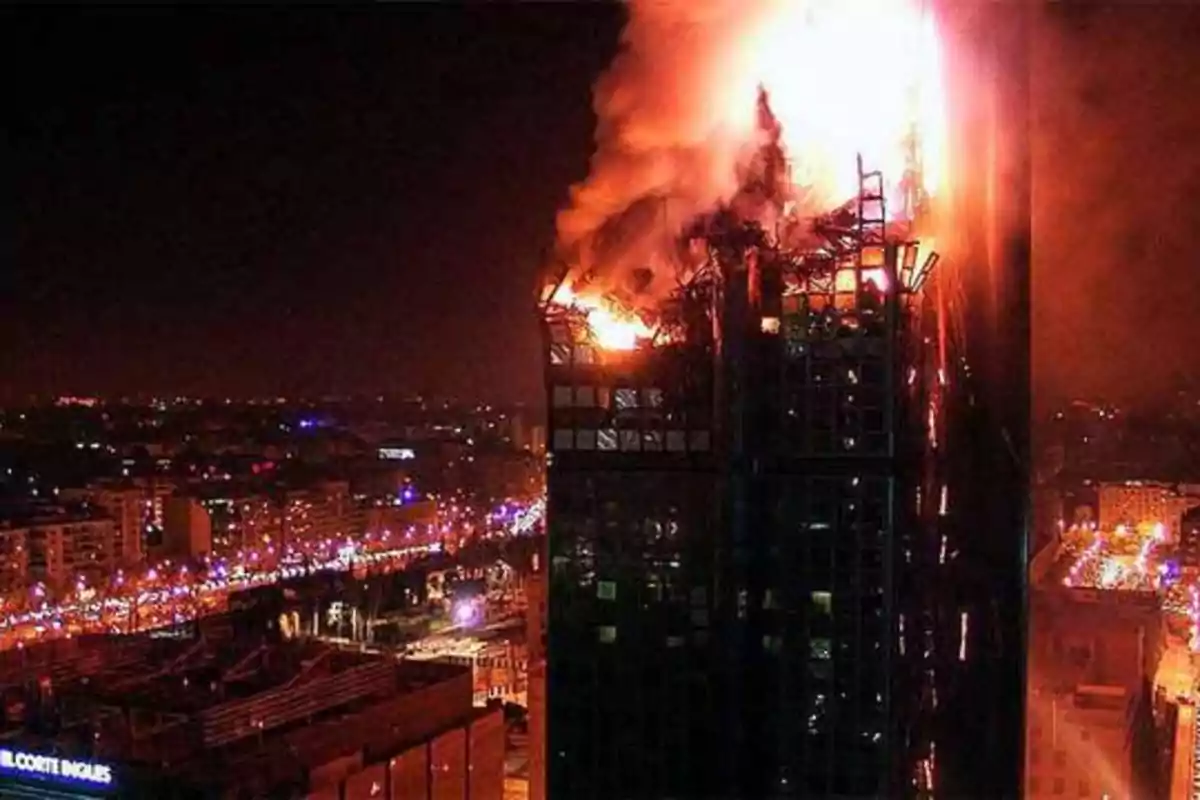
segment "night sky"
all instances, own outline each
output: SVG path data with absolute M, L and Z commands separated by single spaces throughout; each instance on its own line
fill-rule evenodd
M 398 4 L 338 12 L 8 11 L 4 20 L 9 69 L 3 161 L 13 173 L 0 270 L 0 394 L 9 400 L 31 392 L 321 393 L 432 390 L 501 399 L 534 399 L 541 381 L 533 293 L 568 186 L 585 175 L 592 141 L 591 84 L 612 56 L 622 16 L 613 6 L 578 2 L 458 7 Z M 1200 113 L 1188 108 L 1200 94 L 1200 9 L 1138 6 L 1046 15 L 1035 51 L 1035 325 L 1039 393 L 1145 395 L 1196 369 L 1196 347 L 1179 340 L 1200 330 Z
M 553 238 L 554 214 L 572 182 L 585 176 L 593 133 L 589 86 L 613 52 L 621 21 L 619 9 L 579 3 L 472 8 L 401 4 L 338 13 L 317 11 L 188 13 L 155 11 L 23 13 L 6 29 L 10 38 L 8 155 L 15 173 L 15 272 L 5 269 L 5 346 L 13 366 L 4 370 L 9 392 L 53 391 L 237 393 L 442 390 L 499 399 L 529 397 L 541 381 L 534 307 L 536 276 Z
M 1110 4 L 1058 3 L 1041 19 L 1034 47 L 1034 327 L 1035 398 L 1101 395 L 1119 401 L 1158 401 L 1183 378 L 1200 390 L 1200 52 L 1200 5 L 1187 0 L 1156 3 L 1124 0 Z

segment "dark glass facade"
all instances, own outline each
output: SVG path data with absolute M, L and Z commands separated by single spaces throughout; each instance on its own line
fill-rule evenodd
M 1024 655 L 1024 539 L 1028 421 L 1028 216 L 1017 202 L 1003 214 L 987 203 L 964 204 L 962 248 L 976 269 L 937 270 L 910 226 L 886 219 L 878 175 L 863 174 L 859 201 L 796 234 L 719 217 L 702 228 L 706 267 L 666 307 L 660 341 L 628 352 L 601 351 L 590 344 L 583 317 L 549 306 L 545 322 L 550 451 L 547 524 L 550 572 L 547 678 L 548 788 L 550 798 L 1019 797 Z M 1003 37 L 977 15 L 956 30 L 957 46 L 981 48 L 997 63 Z M 1020 147 L 970 168 L 1020 179 Z M 986 133 L 975 121 L 960 145 L 969 163 Z M 1000 244 L 975 240 L 999 223 L 1017 232 Z M 1020 98 L 1019 87 L 997 85 L 996 97 Z

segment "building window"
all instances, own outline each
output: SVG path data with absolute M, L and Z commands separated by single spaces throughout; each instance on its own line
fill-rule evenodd
M 831 640 L 827 638 L 813 638 L 810 642 L 810 656 L 812 660 L 819 661 L 827 661 L 831 660 L 832 649 Z
M 615 393 L 615 405 L 617 410 L 625 410 L 637 408 L 637 393 L 636 389 L 628 388 L 618 388 Z
M 653 408 L 660 408 L 663 404 L 663 390 L 659 388 L 646 388 L 643 393 L 646 407 Z
M 591 408 L 596 405 L 595 388 L 590 386 L 582 386 L 576 388 L 575 401 L 576 406 L 583 408 Z
M 576 432 L 576 448 L 580 450 L 592 450 L 596 449 L 597 439 L 597 431 L 588 429 L 581 429 Z
M 556 429 L 554 432 L 554 449 L 559 450 L 569 450 L 573 448 L 574 436 L 574 431 L 571 429 Z
M 605 644 L 614 643 L 617 637 L 617 628 L 614 626 L 599 626 L 598 631 L 598 641 Z
M 602 581 L 597 582 L 597 598 L 604 600 L 616 600 L 616 583 L 612 581 Z
M 681 452 L 685 450 L 685 435 L 683 431 L 677 430 L 671 430 L 666 432 L 666 449 L 671 452 Z
M 706 430 L 696 430 L 691 432 L 690 450 L 694 452 L 707 452 L 710 448 L 710 432 Z
M 1066 765 L 1066 754 L 1064 750 L 1056 749 L 1054 752 L 1054 766 L 1057 768 L 1064 768 Z
M 1056 795 L 1061 795 L 1065 793 L 1065 778 L 1058 777 L 1053 780 L 1053 793 Z
M 1080 779 L 1078 787 L 1078 796 L 1081 798 L 1086 798 L 1090 797 L 1090 786 L 1087 779 Z
M 811 594 L 811 601 L 814 609 L 818 614 L 826 616 L 832 615 L 832 594 L 827 591 L 813 591 Z
M 593 364 L 597 361 L 595 357 L 596 353 L 594 348 L 588 345 L 576 345 L 574 352 L 574 359 L 576 364 L 587 365 Z
M 572 407 L 572 387 L 568 386 L 555 386 L 553 390 L 553 403 L 554 407 Z
M 602 429 L 597 432 L 597 447 L 599 450 L 612 451 L 617 449 L 617 431 L 610 429 Z
M 619 430 L 620 438 L 620 449 L 623 451 L 638 451 L 640 448 L 640 433 L 636 430 Z
M 570 360 L 571 350 L 570 344 L 566 343 L 553 343 L 550 348 L 550 360 L 552 365 L 564 365 L 568 364 Z

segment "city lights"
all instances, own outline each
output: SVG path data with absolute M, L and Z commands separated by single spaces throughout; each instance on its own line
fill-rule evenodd
M 276 566 L 264 566 L 263 550 L 242 551 L 234 562 L 226 559 L 211 560 L 202 570 L 190 570 L 184 564 L 167 574 L 167 564 L 151 567 L 140 575 L 117 574 L 111 579 L 112 592 L 104 596 L 85 586 L 60 603 L 43 603 L 36 609 L 9 613 L 0 618 L 0 650 L 31 640 L 45 640 L 78 632 L 106 631 L 127 633 L 219 611 L 231 593 L 324 572 L 363 569 L 397 570 L 416 557 L 444 552 L 441 541 L 412 544 L 389 544 L 392 537 L 386 531 L 380 536 L 347 541 L 325 540 L 284 547 Z M 543 497 L 524 504 L 509 500 L 512 521 L 503 528 L 507 536 L 529 535 L 541 521 L 545 505 Z M 451 505 L 447 510 L 458 525 L 465 524 L 465 517 Z M 45 587 L 34 586 L 34 597 L 45 598 Z

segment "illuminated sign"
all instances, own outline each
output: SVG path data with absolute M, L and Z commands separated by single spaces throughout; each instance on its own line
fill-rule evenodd
M 378 452 L 380 459 L 389 460 L 411 460 L 415 458 L 415 451 L 411 448 L 399 448 L 388 447 L 384 448 L 380 448 Z
M 60 780 L 65 783 L 70 782 L 81 783 L 96 786 L 110 786 L 113 781 L 112 768 L 108 765 L 93 762 L 74 760 L 47 755 L 29 753 L 0 748 L 0 773 L 12 773 Z

